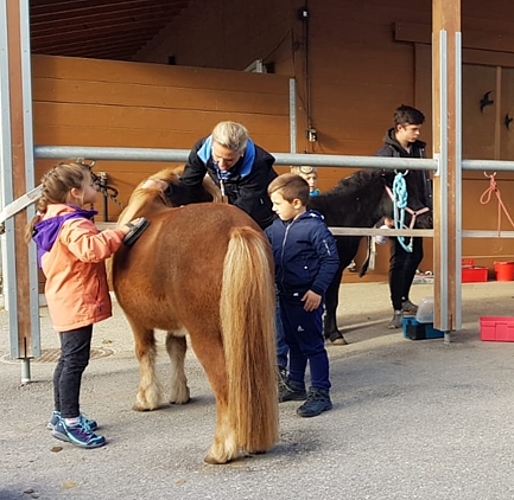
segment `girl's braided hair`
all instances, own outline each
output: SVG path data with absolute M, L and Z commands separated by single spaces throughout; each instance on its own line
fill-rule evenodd
M 32 237 L 34 232 L 34 227 L 41 219 L 42 215 L 46 213 L 48 205 L 52 204 L 65 203 L 69 202 L 69 195 L 72 188 L 82 189 L 87 178 L 86 174 L 90 174 L 90 168 L 87 164 L 71 161 L 60 163 L 51 168 L 41 179 L 42 189 L 42 193 L 36 203 L 37 213 L 27 225 L 25 232 L 25 240 L 28 244 Z

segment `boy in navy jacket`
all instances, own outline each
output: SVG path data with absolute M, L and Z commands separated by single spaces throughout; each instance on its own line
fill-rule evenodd
M 272 181 L 268 188 L 274 211 L 279 217 L 265 230 L 273 250 L 280 313 L 289 350 L 289 375 L 285 384 L 280 389 L 279 394 L 280 402 L 291 400 L 306 400 L 296 411 L 301 417 L 312 417 L 332 408 L 329 392 L 331 386 L 329 378 L 329 364 L 322 333 L 323 296 L 338 269 L 339 261 L 335 240 L 324 223 L 320 213 L 305 209 L 309 196 L 309 185 L 303 178 L 294 174 L 283 174 Z M 305 387 L 305 372 L 308 361 L 310 366 L 311 386 L 307 394 Z

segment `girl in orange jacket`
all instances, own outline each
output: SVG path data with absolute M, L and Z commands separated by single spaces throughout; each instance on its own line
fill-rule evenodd
M 33 239 L 37 245 L 38 263 L 46 278 L 45 295 L 53 327 L 60 334 L 61 354 L 53 376 L 55 408 L 48 425 L 54 437 L 84 448 L 96 448 L 104 445 L 106 441 L 103 436 L 95 434 L 97 423 L 83 415 L 79 408 L 79 397 L 82 374 L 89 361 L 93 324 L 111 316 L 112 312 L 104 261 L 120 247 L 124 238 L 131 230 L 135 221 L 125 226 L 100 232 L 91 219 L 98 212 L 83 209 L 83 205 L 95 203 L 97 192 L 88 166 L 71 162 L 55 165 L 42 179 L 42 194 L 37 203 L 38 215 L 27 225 L 26 240 Z

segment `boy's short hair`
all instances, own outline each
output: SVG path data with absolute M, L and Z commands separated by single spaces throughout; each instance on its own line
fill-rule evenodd
M 268 185 L 268 193 L 271 197 L 272 193 L 278 192 L 284 199 L 290 203 L 295 199 L 299 199 L 304 207 L 306 206 L 309 199 L 309 195 L 310 189 L 307 181 L 297 174 L 287 173 L 278 176 Z
M 420 125 L 424 123 L 425 117 L 423 113 L 417 109 L 407 105 L 402 105 L 394 111 L 394 124 L 395 128 L 399 125 L 403 125 L 407 124 L 412 125 Z
M 291 167 L 291 173 L 299 175 L 307 175 L 314 174 L 318 175 L 318 171 L 317 167 L 311 166 L 295 166 Z

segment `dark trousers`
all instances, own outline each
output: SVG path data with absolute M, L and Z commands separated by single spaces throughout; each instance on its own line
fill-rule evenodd
M 289 303 L 280 299 L 280 311 L 286 343 L 289 348 L 289 380 L 297 386 L 304 386 L 307 362 L 309 362 L 311 381 L 311 387 L 319 389 L 330 389 L 331 385 L 329 379 L 329 363 L 322 333 L 322 323 L 323 305 L 312 312 L 305 312 L 302 302 Z
M 79 329 L 59 333 L 61 342 L 61 354 L 54 372 L 53 380 L 54 388 L 54 400 L 55 410 L 60 411 L 63 418 L 74 418 L 80 416 L 79 398 L 81 385 L 82 375 L 89 362 L 93 324 Z
M 276 333 L 277 363 L 279 370 L 283 371 L 287 369 L 288 361 L 288 357 L 289 349 L 286 343 L 284 330 L 281 317 L 279 301 L 277 299 L 276 308 L 276 315 L 275 319 Z
M 402 302 L 409 300 L 409 293 L 417 269 L 423 257 L 423 239 L 418 237 L 413 238 L 413 252 L 407 252 L 401 245 L 396 237 L 391 238 L 391 247 L 389 277 L 389 284 L 392 303 L 394 310 L 402 310 Z

